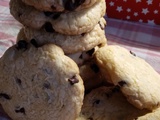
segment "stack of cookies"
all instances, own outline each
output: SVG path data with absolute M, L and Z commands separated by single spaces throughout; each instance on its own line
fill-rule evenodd
M 10 116 L 12 120 L 160 120 L 160 76 L 147 62 L 136 56 L 133 52 L 129 51 L 122 47 L 114 45 L 106 45 L 105 28 L 106 22 L 103 17 L 106 11 L 105 0 L 22 0 L 10 0 L 10 6 L 11 14 L 20 22 L 24 25 L 17 36 L 17 43 L 9 48 L 0 59 L 0 103 L 6 113 Z
M 62 48 L 65 54 L 70 57 L 79 65 L 81 65 L 87 60 L 91 57 L 91 53 L 98 49 L 101 46 L 105 45 L 106 43 L 105 31 L 104 30 L 106 23 L 105 19 L 103 18 L 106 12 L 105 0 L 10 0 L 10 9 L 11 13 L 14 17 L 17 20 L 24 25 L 24 26 L 18 36 L 17 40 L 25 40 L 34 44 L 37 46 L 41 46 L 48 43 L 52 43 L 57 45 Z

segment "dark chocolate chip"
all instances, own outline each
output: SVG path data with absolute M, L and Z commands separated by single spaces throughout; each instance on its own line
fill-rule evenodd
M 95 100 L 93 103 L 93 105 L 97 104 L 97 106 L 100 102 L 100 100 Z
M 107 98 L 109 98 L 113 95 L 111 94 L 113 93 L 109 92 L 107 93 L 106 94 Z
M 79 80 L 75 77 L 77 76 L 73 76 L 73 77 L 68 79 L 68 81 L 69 81 L 71 85 L 73 85 L 79 82 Z
M 4 93 L 0 93 L 0 98 L 4 98 L 8 100 L 12 99 L 11 98 L 8 94 Z
M 44 25 L 44 28 L 46 31 L 47 32 L 53 33 L 54 31 L 54 30 L 51 23 L 50 22 L 46 22 Z
M 31 39 L 30 42 L 34 47 L 38 48 L 39 46 L 36 40 L 35 39 Z
M 48 12 L 46 11 L 44 12 L 45 16 L 49 17 L 50 16 L 54 13 L 52 12 Z
M 25 109 L 22 107 L 23 108 L 19 108 L 14 111 L 17 113 L 21 113 L 25 115 Z
M 119 92 L 120 90 L 120 88 L 117 84 L 112 90 L 113 93 Z
M 98 73 L 100 71 L 98 66 L 95 64 L 91 64 L 90 67 L 95 73 Z
M 56 7 L 53 5 L 51 5 L 51 8 L 54 10 L 56 10 Z
M 61 13 L 57 13 L 59 12 L 55 13 L 54 13 L 51 15 L 52 19 L 56 20 L 57 19 L 60 17 Z
M 86 33 L 82 33 L 81 36 L 85 36 Z
M 94 120 L 93 119 L 92 117 L 90 117 L 86 119 L 90 120 Z
M 21 17 L 22 13 L 19 12 L 18 15 L 18 17 Z
M 81 59 L 83 59 L 83 55 L 82 54 L 78 57 Z
M 122 81 L 118 82 L 118 84 L 122 87 L 127 84 L 125 81 Z
M 19 86 L 20 85 L 22 84 L 22 81 L 18 78 L 17 77 L 16 82 Z
M 95 48 L 92 49 L 86 52 L 89 56 L 92 56 L 95 51 Z
M 47 82 L 43 84 L 43 87 L 47 89 L 51 89 L 49 88 L 51 87 L 49 82 Z
M 65 9 L 69 11 L 73 11 L 74 10 L 86 1 L 84 0 L 74 0 L 76 1 L 68 0 L 63 0 L 63 4 Z
M 59 18 L 61 14 L 61 12 L 44 12 L 45 16 L 49 17 L 54 19 L 54 20 Z
M 28 44 L 25 40 L 22 40 L 18 41 L 16 48 L 19 50 L 21 49 L 25 49 L 26 50 L 28 46 Z
M 136 55 L 134 52 L 130 51 L 130 55 L 131 53 L 133 56 L 137 56 Z

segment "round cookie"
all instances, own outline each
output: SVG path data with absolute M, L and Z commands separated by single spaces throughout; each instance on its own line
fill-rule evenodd
M 87 33 L 80 35 L 70 36 L 57 33 L 58 32 L 49 33 L 41 29 L 42 30 L 37 30 L 29 28 L 30 27 L 25 27 L 24 30 L 26 36 L 27 39 L 30 40 L 34 39 L 37 43 L 40 46 L 47 43 L 53 43 L 59 46 L 63 49 L 66 54 L 70 54 L 79 52 L 83 51 L 87 51 L 93 48 L 98 45 L 101 46 L 105 45 L 107 42 L 107 37 L 106 39 L 104 28 L 105 30 L 106 20 L 105 22 L 104 18 L 101 18 L 99 22 L 94 28 L 93 30 L 88 33 Z M 24 34 L 22 29 L 20 34 Z
M 14 120 L 56 120 L 75 120 L 78 116 L 81 110 L 82 102 L 83 102 L 84 90 L 83 82 L 79 74 L 79 69 L 75 62 L 68 57 L 64 55 L 62 49 L 53 44 L 48 44 L 38 48 L 29 44 L 25 41 L 19 41 L 18 43 L 7 50 L 0 60 L 0 72 L 1 70 L 0 79 L 0 103 L 3 107 L 6 113 Z
M 86 120 L 132 120 L 138 116 L 146 114 L 149 111 L 147 110 L 140 110 L 128 103 L 126 99 L 117 87 L 101 87 L 91 91 L 90 93 L 85 96 L 82 108 L 81 113 L 82 118 L 86 117 Z
M 77 11 L 85 9 L 91 7 L 93 5 L 97 2 L 99 1 L 97 0 L 21 0 L 25 3 L 29 5 L 33 6 L 37 9 L 41 11 L 47 11 L 56 12 L 71 11 Z
M 112 46 L 104 46 L 97 50 L 94 57 L 95 58 L 100 69 L 102 73 L 108 77 L 107 80 L 115 85 L 121 86 L 121 90 L 126 97 L 129 102 L 135 106 L 140 109 L 146 108 L 151 110 L 155 108 L 159 107 L 160 103 L 160 76 L 147 62 L 142 59 L 138 57 L 130 51 L 130 52 L 126 49 L 122 47 L 118 46 L 110 45 Z
M 10 11 L 14 18 L 26 26 L 36 29 L 40 29 L 42 28 L 49 32 L 51 32 L 55 31 L 63 34 L 72 35 L 78 35 L 91 31 L 94 27 L 99 22 L 100 18 L 104 16 L 106 12 L 106 7 L 105 0 L 100 0 L 98 3 L 87 9 L 81 10 L 83 11 L 73 12 L 60 13 L 48 12 L 42 12 L 37 10 L 31 6 L 28 6 L 24 4 L 21 0 L 11 0 L 10 3 Z

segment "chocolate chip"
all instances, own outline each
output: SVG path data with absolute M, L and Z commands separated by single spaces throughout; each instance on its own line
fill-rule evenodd
M 94 120 L 92 119 L 94 118 L 91 117 L 87 118 L 87 120 Z
M 100 100 L 95 100 L 93 103 L 93 105 L 97 104 L 97 106 L 100 102 Z
M 52 12 L 44 12 L 45 16 L 49 17 L 50 16 L 54 13 Z
M 82 54 L 78 57 L 81 59 L 83 59 L 83 55 Z
M 44 28 L 46 31 L 47 32 L 53 33 L 54 31 L 53 27 L 52 29 L 52 24 L 50 22 L 46 22 L 44 25 Z
M 125 81 L 122 81 L 118 82 L 118 84 L 122 87 L 127 84 Z
M 22 13 L 19 12 L 18 15 L 18 17 L 21 17 Z
M 51 5 L 51 8 L 54 10 L 56 10 L 56 7 L 53 5 Z
M 36 40 L 35 39 L 31 39 L 30 42 L 34 47 L 38 48 L 39 46 Z
M 16 82 L 19 86 L 20 85 L 22 84 L 22 81 L 18 78 L 17 77 Z
M 84 0 L 73 0 L 75 1 L 71 0 L 63 0 L 63 4 L 65 9 L 69 11 L 73 11 L 74 10 L 86 1 Z
M 86 33 L 82 33 L 81 36 L 85 36 Z
M 28 46 L 28 44 L 25 40 L 22 40 L 18 41 L 16 48 L 19 50 L 21 49 L 25 49 L 26 50 Z
M 95 64 L 91 64 L 90 67 L 95 73 L 98 73 L 99 71 L 99 67 Z
M 86 52 L 89 56 L 92 56 L 95 51 L 95 48 L 92 49 Z
M 45 16 L 49 17 L 55 20 L 56 19 L 60 17 L 61 13 L 59 12 L 44 12 Z
M 120 87 L 117 85 L 112 89 L 112 93 L 115 93 L 120 91 Z
M 51 89 L 49 88 L 51 87 L 49 82 L 47 82 L 43 84 L 43 87 L 47 89 Z
M 73 77 L 68 79 L 68 81 L 69 81 L 71 85 L 73 85 L 79 82 L 79 80 L 75 77 L 77 76 L 73 76 Z
M 14 111 L 17 113 L 21 113 L 25 115 L 25 109 L 22 107 L 23 108 L 19 108 Z
M 8 94 L 4 93 L 0 93 L 0 98 L 4 98 L 8 100 L 12 99 L 11 98 Z
M 61 14 L 62 13 L 54 13 L 53 12 L 52 17 L 54 20 L 59 18 Z
M 113 93 L 109 92 L 107 93 L 106 94 L 107 98 L 109 98 L 113 95 L 111 94 Z
M 130 55 L 131 53 L 133 56 L 137 56 L 136 55 L 134 52 L 130 51 Z

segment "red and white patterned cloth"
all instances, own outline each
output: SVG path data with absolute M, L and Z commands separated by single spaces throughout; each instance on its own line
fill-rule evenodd
M 160 26 L 156 25 L 152 25 L 141 23 L 131 22 L 119 20 L 108 18 L 106 18 L 107 22 L 106 33 L 106 35 L 108 39 L 108 43 L 109 45 L 114 44 L 122 46 L 134 52 L 138 56 L 144 59 L 153 66 L 156 71 L 160 73 Z M 22 25 L 15 20 L 10 14 L 9 9 L 9 0 L 0 0 L 0 56 L 2 56 L 6 49 L 14 44 L 16 40 L 17 34 L 22 26 Z M 6 118 L 2 116 L 5 116 L 0 109 L 0 120 L 9 120 Z M 119 1 L 121 0 L 117 0 L 115 1 Z
M 151 24 L 160 24 L 160 1 L 158 0 L 106 0 L 107 10 L 107 16 L 113 18 L 121 19 L 125 20 L 136 21 L 143 22 Z

